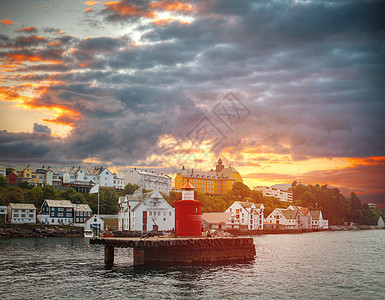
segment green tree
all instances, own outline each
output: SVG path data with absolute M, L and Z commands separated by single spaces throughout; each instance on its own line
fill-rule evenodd
M 0 176 L 0 187 L 4 187 L 8 185 L 8 181 L 7 178 L 1 175 Z
M 43 202 L 44 202 L 43 191 L 41 187 L 37 186 L 35 187 L 34 187 L 30 190 L 27 191 L 25 198 L 25 202 L 28 203 L 34 204 L 36 208 L 40 208 Z
M 353 210 L 357 210 L 358 208 L 358 210 L 362 208 L 362 206 L 361 202 L 355 193 L 353 193 L 355 192 L 351 193 L 351 207 Z
M 56 192 L 53 186 L 51 185 L 44 185 L 46 186 L 42 187 L 43 196 L 44 200 L 47 199 L 55 199 Z
M 137 190 L 141 187 L 136 184 L 133 184 L 130 183 L 126 184 L 126 185 L 124 189 L 124 193 L 130 195 L 131 195 Z

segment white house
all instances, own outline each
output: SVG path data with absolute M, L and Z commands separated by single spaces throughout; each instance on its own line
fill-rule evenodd
M 202 223 L 204 229 L 211 229 L 215 230 L 228 229 L 239 229 L 239 223 L 237 219 L 235 217 L 235 213 L 225 212 L 223 213 L 203 213 L 201 217 Z
M 298 229 L 298 211 L 294 209 L 287 209 L 275 208 L 266 219 L 266 222 L 273 224 L 277 227 L 283 229 Z
M 120 190 L 124 190 L 125 186 L 125 179 L 124 174 L 113 173 L 114 177 L 114 185 L 115 189 Z
M 7 208 L 8 212 L 8 221 L 11 223 L 15 224 L 36 223 L 36 209 L 34 205 L 32 204 L 13 203 L 9 203 Z
M 101 217 L 97 215 L 93 215 L 87 219 L 84 226 L 84 230 L 91 230 L 95 232 L 96 234 L 102 232 L 100 231 L 104 231 L 104 222 L 101 218 Z
M 245 227 L 250 230 L 263 230 L 264 218 L 264 208 L 265 208 L 263 204 L 255 204 L 251 202 L 245 202 L 235 201 L 225 212 L 235 213 L 235 219 L 239 223 L 240 227 Z
M 328 229 L 328 220 L 324 220 L 321 211 L 311 211 L 312 221 L 312 228 L 315 229 Z
M 273 187 L 261 186 L 257 186 L 253 188 L 253 190 L 262 192 L 263 196 L 270 196 L 278 198 L 281 201 L 288 202 L 292 202 L 293 200 L 293 196 L 291 191 L 284 190 L 277 188 Z
M 311 211 L 307 208 L 302 207 L 293 205 L 290 205 L 287 209 L 291 210 L 295 210 L 298 212 L 297 217 L 298 229 L 303 229 L 308 230 L 312 229 L 312 218 L 310 212 Z
M 167 231 L 175 229 L 175 213 L 174 209 L 163 197 L 158 191 L 155 191 L 136 196 L 130 195 L 123 196 L 119 198 L 119 202 L 120 210 L 118 214 L 118 229 L 124 231 L 141 231 L 143 232 L 155 230 L 160 231 Z
M 163 173 L 156 173 L 152 171 L 142 170 L 134 168 L 129 170 L 129 171 L 125 173 L 125 184 L 131 183 L 132 184 L 136 184 L 140 187 L 148 190 L 159 191 L 168 194 L 172 189 L 172 178 L 167 175 Z
M 378 220 L 378 227 L 383 228 L 385 228 L 385 216 L 380 216 Z

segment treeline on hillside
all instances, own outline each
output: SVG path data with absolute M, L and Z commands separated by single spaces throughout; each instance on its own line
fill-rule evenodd
M 327 185 L 320 186 L 304 185 L 293 182 L 291 189 L 293 193 L 293 204 L 309 208 L 311 210 L 321 210 L 324 218 L 328 220 L 330 225 L 340 225 L 346 222 L 354 222 L 361 225 L 377 225 L 378 217 L 385 214 L 385 210 L 374 209 L 370 209 L 367 204 L 362 205 L 355 193 L 352 193 L 350 198 L 343 196 L 337 188 L 328 188 Z M 265 207 L 265 218 L 276 208 L 287 208 L 289 203 L 281 201 L 274 197 L 269 197 L 263 196 L 261 192 L 252 190 L 244 184 L 238 182 L 234 184 L 232 189 L 222 196 L 211 196 L 197 192 L 195 192 L 195 199 L 202 202 L 202 213 L 209 212 L 223 212 L 235 201 L 249 201 L 257 204 L 262 203 Z M 171 192 L 169 196 L 164 195 L 165 199 L 173 206 L 173 202 L 181 199 L 181 192 Z
M 198 200 L 202 202 L 202 213 L 211 212 L 223 212 L 235 201 L 247 201 L 252 202 L 258 204 L 263 203 L 265 207 L 265 217 L 269 214 L 276 208 L 285 208 L 290 204 L 280 201 L 274 197 L 269 197 L 263 196 L 261 192 L 252 190 L 251 191 L 249 187 L 242 183 L 237 182 L 233 185 L 232 189 L 222 196 L 212 196 L 195 191 L 195 200 Z M 172 206 L 175 201 L 181 200 L 181 192 L 172 191 L 169 195 L 162 194 L 164 197 Z
M 329 224 L 334 225 L 342 224 L 345 222 L 354 222 L 361 225 L 377 225 L 378 218 L 382 215 L 384 215 L 385 211 L 373 208 L 369 208 L 367 204 L 362 204 L 360 200 L 355 193 L 351 193 L 350 198 L 346 197 L 340 193 L 339 188 L 328 188 L 326 184 L 321 186 L 318 184 L 314 185 L 308 185 L 298 184 L 294 181 L 291 188 L 293 195 L 293 199 L 296 204 L 304 207 L 308 207 L 312 210 L 321 210 L 324 218 L 325 219 L 329 220 Z

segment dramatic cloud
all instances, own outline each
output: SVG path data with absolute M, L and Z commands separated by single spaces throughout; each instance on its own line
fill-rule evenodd
M 6 132 L 8 139 L 14 135 L 19 144 L 27 140 L 33 149 L 43 147 L 44 155 L 12 154 L 12 159 L 33 160 L 43 163 L 51 158 L 64 164 L 69 160 L 79 162 L 92 158 L 119 166 L 148 165 L 167 169 L 163 161 L 172 161 L 173 150 L 161 145 L 166 140 L 175 140 L 181 146 L 186 140 L 194 143 L 194 153 L 200 153 L 200 143 L 211 142 L 216 149 L 205 149 L 209 154 L 205 157 L 197 157 L 190 163 L 205 162 L 222 153 L 233 152 L 234 158 L 254 149 L 247 160 L 232 159 L 231 163 L 239 168 L 254 167 L 253 171 L 247 170 L 244 174 L 262 174 L 265 165 L 289 162 L 293 164 L 314 159 L 383 157 L 385 142 L 385 123 L 384 54 L 385 28 L 382 13 L 385 8 L 384 1 L 238 1 L 222 0 L 200 1 L 136 1 L 120 0 L 116 1 L 85 1 L 76 11 L 80 25 L 72 24 L 75 29 L 91 22 L 96 25 L 87 29 L 90 34 L 81 36 L 68 28 L 55 27 L 50 23 L 42 26 L 23 24 L 21 29 L 0 35 L 1 80 L 7 82 L 1 89 L 1 100 L 16 103 L 25 109 L 50 110 L 53 116 L 40 118 L 47 127 L 63 124 L 72 128 L 68 135 L 59 139 L 46 139 L 42 145 L 39 130 L 26 134 Z M 297 176 L 283 176 L 281 180 L 320 178 L 337 185 L 367 193 L 357 180 L 359 174 L 378 173 L 382 168 L 353 163 L 349 168 L 336 168 L 330 171 L 316 170 L 303 172 Z M 240 107 L 234 108 L 224 98 L 231 91 Z M 202 124 L 211 130 L 211 135 L 202 135 Z M 377 180 L 367 190 L 378 193 Z M 8 148 L 16 144 L 4 140 Z M 60 156 L 54 154 L 60 145 Z
M 3 19 L 5 20 L 0 20 L 0 24 L 1 23 L 4 25 L 8 26 L 14 23 L 14 21 L 12 21 L 9 19 Z

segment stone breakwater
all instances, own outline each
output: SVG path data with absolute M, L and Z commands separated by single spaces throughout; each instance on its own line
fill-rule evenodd
M 59 226 L 39 224 L 5 224 L 0 227 L 0 238 L 28 237 L 83 237 L 83 228 L 79 227 L 67 226 Z

